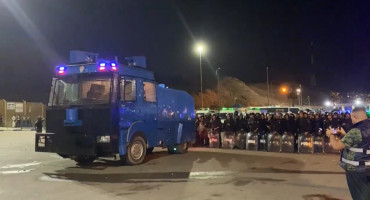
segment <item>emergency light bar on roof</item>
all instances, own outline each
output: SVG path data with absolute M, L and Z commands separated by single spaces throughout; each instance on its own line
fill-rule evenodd
M 140 67 L 135 67 L 124 65 L 120 65 L 115 62 L 111 62 L 106 61 L 97 63 L 80 64 L 61 66 L 57 66 L 56 69 L 56 74 L 59 76 L 64 76 L 72 74 L 79 74 L 100 73 L 115 72 L 122 76 L 128 76 L 141 78 L 149 80 L 154 80 L 154 76 L 153 72 L 150 71 Z

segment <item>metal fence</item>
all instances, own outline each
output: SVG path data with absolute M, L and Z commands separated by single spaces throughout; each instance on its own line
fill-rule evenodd
M 24 123 L 21 125 L 33 126 L 39 116 L 45 117 L 45 106 L 43 103 L 33 102 L 21 101 L 23 102 L 9 102 L 5 100 L 0 100 L 0 126 L 7 127 L 11 127 L 15 125 L 13 120 L 18 118 L 21 120 L 26 119 L 28 123 Z

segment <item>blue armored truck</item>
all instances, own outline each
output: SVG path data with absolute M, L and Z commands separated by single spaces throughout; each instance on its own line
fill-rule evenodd
M 187 152 L 189 146 L 195 138 L 195 114 L 193 98 L 186 92 L 169 88 L 161 84 L 156 84 L 153 72 L 147 70 L 145 57 L 134 57 L 126 58 L 125 64 L 119 64 L 115 61 L 99 60 L 97 54 L 79 51 L 70 51 L 71 64 L 56 67 L 56 76 L 53 80 L 48 105 L 46 111 L 46 133 L 36 133 L 35 150 L 39 152 L 51 152 L 56 153 L 64 158 L 70 158 L 81 164 L 89 164 L 99 157 L 106 157 L 119 155 L 127 164 L 134 165 L 142 163 L 146 155 L 152 152 L 154 147 L 167 147 L 169 154 L 177 153 L 181 154 Z

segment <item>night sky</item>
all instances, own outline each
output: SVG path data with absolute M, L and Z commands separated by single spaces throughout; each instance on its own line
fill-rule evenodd
M 175 1 L 157 0 L 142 1 L 135 0 L 0 0 L 0 97 L 8 100 L 47 101 L 51 80 L 56 65 L 68 62 L 69 50 L 77 49 L 100 53 L 100 57 L 112 59 L 116 56 L 122 61 L 125 56 L 140 55 L 147 56 L 148 68 L 154 72 L 158 82 L 165 83 L 172 87 L 184 89 L 192 93 L 199 89 L 199 56 L 194 53 L 193 48 L 196 41 L 202 40 L 209 46 L 204 61 L 204 80 L 206 89 L 216 85 L 215 68 L 222 67 L 221 75 L 236 77 L 248 83 L 265 82 L 266 65 L 270 68 L 270 78 L 277 84 L 288 82 L 315 88 L 311 84 L 311 79 L 315 75 L 318 90 L 325 91 L 334 90 L 346 92 L 355 90 L 369 92 L 370 79 L 366 78 L 370 75 L 370 14 L 368 10 L 370 6 L 369 1 L 305 1 L 301 0 L 287 1 L 210 0 L 208 1 L 194 0 Z M 313 53 L 313 64 L 310 61 Z

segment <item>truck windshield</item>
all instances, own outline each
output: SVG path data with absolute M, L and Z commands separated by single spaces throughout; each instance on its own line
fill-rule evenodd
M 107 77 L 86 77 L 82 78 L 78 76 L 72 76 L 57 80 L 55 84 L 55 88 L 53 93 L 53 101 L 52 105 L 62 106 L 79 105 L 102 104 L 109 104 L 111 85 L 111 78 Z

